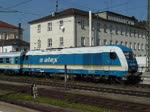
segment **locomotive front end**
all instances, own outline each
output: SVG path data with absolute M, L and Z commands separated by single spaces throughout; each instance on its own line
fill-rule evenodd
M 139 83 L 141 80 L 141 74 L 143 73 L 138 72 L 138 65 L 135 57 L 132 51 L 125 51 L 124 54 L 125 55 L 128 66 L 128 70 L 127 81 L 130 83 Z

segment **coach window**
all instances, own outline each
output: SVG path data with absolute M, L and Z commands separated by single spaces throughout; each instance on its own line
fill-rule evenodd
M 18 62 L 18 58 L 16 56 L 15 61 L 16 65 Z
M 0 58 L 0 63 L 3 63 L 3 58 Z
M 116 53 L 114 52 L 110 52 L 110 59 L 116 59 Z
M 6 58 L 6 63 L 10 63 L 9 58 Z

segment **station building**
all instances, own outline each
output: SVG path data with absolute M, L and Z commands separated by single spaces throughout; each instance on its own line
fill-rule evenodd
M 137 20 L 135 17 L 131 17 L 123 15 L 109 11 L 100 12 L 95 14 L 96 13 L 92 13 L 91 38 L 91 45 L 88 43 L 90 43 L 89 32 L 89 12 L 73 8 L 71 8 L 58 12 L 54 12 L 49 15 L 29 22 L 30 26 L 30 50 L 38 49 L 47 50 L 54 48 L 76 47 L 97 46 L 112 44 L 124 45 L 131 48 L 136 56 L 146 56 L 146 29 L 142 27 L 137 26 L 136 24 Z
M 0 52 L 7 52 L 16 51 L 29 50 L 30 46 L 31 45 L 27 42 L 23 40 L 23 28 L 22 30 L 21 25 L 19 22 L 18 26 L 15 26 L 6 22 L 2 21 L 0 21 Z

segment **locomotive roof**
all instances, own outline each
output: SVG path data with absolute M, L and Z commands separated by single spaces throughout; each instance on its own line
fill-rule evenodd
M 91 53 L 106 52 L 110 52 L 110 51 L 112 52 L 116 50 L 116 49 L 120 49 L 124 51 L 131 51 L 131 49 L 121 45 L 109 45 L 105 46 L 102 46 L 88 47 L 72 48 L 57 49 L 52 49 L 54 50 L 48 51 L 36 50 L 27 52 L 26 56 L 27 55 L 40 55 L 55 54 L 72 54 L 87 53 Z

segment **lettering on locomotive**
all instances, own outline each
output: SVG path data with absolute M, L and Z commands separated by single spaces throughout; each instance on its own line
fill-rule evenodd
M 45 62 L 43 63 L 48 63 L 49 62 L 55 64 L 57 62 L 57 58 L 53 58 L 50 57 L 46 58 L 40 58 L 39 62 L 41 63 Z

